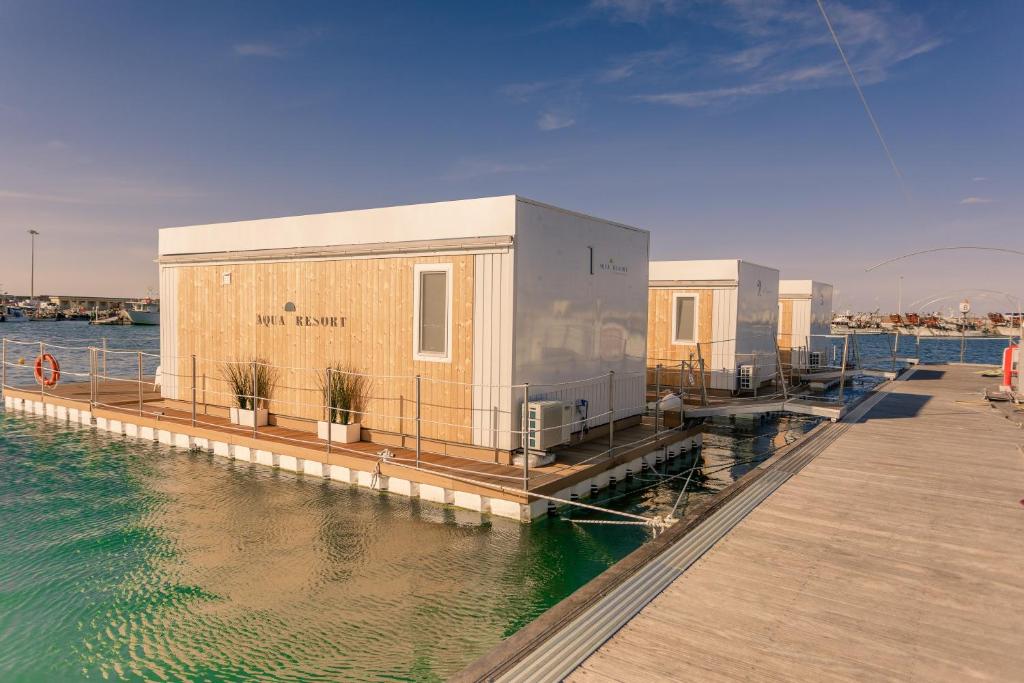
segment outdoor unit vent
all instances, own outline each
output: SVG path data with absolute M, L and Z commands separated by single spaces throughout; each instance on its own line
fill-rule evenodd
M 738 372 L 738 388 L 741 390 L 753 390 L 755 380 L 754 373 L 754 366 L 750 364 L 739 365 Z
M 808 358 L 808 366 L 812 369 L 818 369 L 825 366 L 825 356 L 824 352 L 818 351 L 810 351 Z
M 548 400 L 540 401 L 531 401 L 528 405 L 528 426 L 529 430 L 528 447 L 530 451 L 544 451 L 570 441 L 574 407 L 573 404 L 560 401 Z

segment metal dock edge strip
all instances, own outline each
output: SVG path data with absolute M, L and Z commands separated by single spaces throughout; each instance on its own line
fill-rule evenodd
M 693 530 L 578 615 L 504 672 L 491 680 L 512 682 L 557 681 L 567 676 L 709 550 L 764 500 L 826 449 L 887 395 L 894 385 L 888 383 L 865 398 L 838 423 L 826 424 L 811 438 L 778 461 L 772 463 L 766 472 L 748 487 L 726 502 Z

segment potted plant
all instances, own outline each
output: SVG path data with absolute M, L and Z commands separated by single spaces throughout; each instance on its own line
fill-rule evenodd
M 364 410 L 367 397 L 367 377 L 356 373 L 352 370 L 335 365 L 329 368 L 320 381 L 322 395 L 328 419 L 318 422 L 318 438 L 338 443 L 352 443 L 360 440 L 361 427 L 359 421 Z
M 230 423 L 248 427 L 267 425 L 269 413 L 267 406 L 277 382 L 277 371 L 264 360 L 257 359 L 246 363 L 240 362 L 226 363 L 223 368 L 224 377 L 235 399 L 236 406 L 230 408 Z

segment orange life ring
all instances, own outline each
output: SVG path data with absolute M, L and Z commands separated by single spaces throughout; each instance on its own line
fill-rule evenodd
M 55 357 L 49 353 L 45 353 L 36 358 L 34 366 L 34 375 L 37 382 L 44 386 L 51 387 L 57 384 L 60 379 L 60 367 Z M 49 364 L 49 377 L 46 377 L 44 373 L 44 363 Z

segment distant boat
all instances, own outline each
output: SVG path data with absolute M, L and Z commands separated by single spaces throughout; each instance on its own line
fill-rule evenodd
M 23 309 L 17 306 L 5 305 L 0 306 L 0 323 L 4 322 L 9 323 L 29 322 L 29 319 Z
M 160 325 L 160 306 L 158 300 L 144 299 L 139 301 L 129 302 L 126 312 L 132 323 L 136 325 Z

